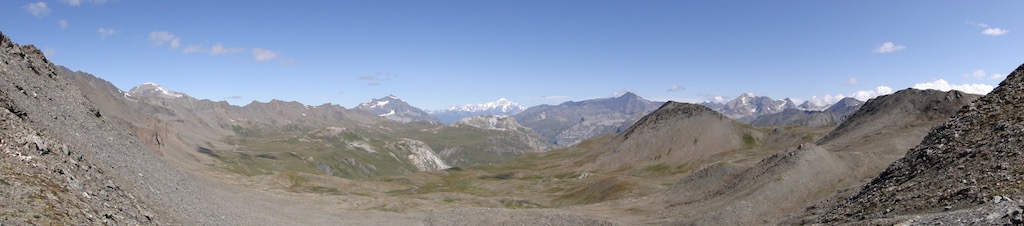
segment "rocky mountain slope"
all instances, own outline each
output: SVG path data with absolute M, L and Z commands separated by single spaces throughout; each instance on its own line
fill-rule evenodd
M 408 104 L 408 103 L 393 95 L 390 95 L 382 98 L 373 99 L 368 102 L 363 103 L 354 108 L 354 109 L 368 112 L 390 120 L 402 123 L 421 122 L 431 124 L 439 124 L 440 122 L 424 111 Z
M 1024 177 L 1020 173 L 1024 168 L 1020 163 L 1024 161 L 1020 146 L 1024 147 L 1021 131 L 1024 131 L 1024 119 L 1019 118 L 1024 109 L 1024 65 L 1016 69 L 992 92 L 958 111 L 950 120 L 932 130 L 919 145 L 908 152 L 905 156 L 891 165 L 855 195 L 846 200 L 822 219 L 827 222 L 860 220 L 942 212 L 953 210 L 985 208 L 1000 202 L 1024 197 L 1024 190 L 1019 186 Z M 990 214 L 997 222 L 1020 224 L 1019 216 L 1012 213 L 1014 207 Z
M 474 164 L 485 164 L 499 162 L 521 154 L 535 152 L 543 152 L 553 149 L 552 145 L 548 143 L 533 130 L 522 126 L 516 122 L 514 118 L 507 116 L 479 115 L 462 119 L 449 126 L 443 127 L 437 130 L 438 135 L 446 134 L 448 140 L 457 140 L 486 134 L 487 138 L 480 138 L 458 145 L 446 144 L 441 140 L 430 142 L 437 144 L 441 156 L 454 165 L 463 166 Z
M 652 113 L 645 116 L 628 129 L 616 136 L 602 147 L 607 149 L 598 149 L 599 155 L 583 168 L 600 169 L 617 169 L 621 167 L 637 167 L 662 163 L 667 164 L 682 164 L 704 159 L 723 152 L 754 148 L 767 134 L 728 118 L 704 106 L 669 101 Z
M 623 209 L 649 209 L 653 216 L 640 221 L 650 224 L 742 225 L 759 224 L 807 224 L 835 204 L 838 199 L 864 183 L 922 139 L 925 134 L 915 131 L 926 131 L 931 127 L 942 123 L 942 115 L 952 115 L 952 111 L 943 111 L 965 105 L 978 96 L 952 92 L 905 90 L 897 93 L 872 99 L 840 126 L 846 129 L 831 131 L 828 142 L 792 144 L 809 140 L 801 139 L 774 146 L 782 148 L 764 147 L 767 142 L 758 144 L 759 148 L 738 152 L 743 154 L 717 158 L 675 183 L 671 187 L 634 202 L 623 202 Z M 777 128 L 768 131 L 763 141 L 781 142 L 785 136 L 773 135 L 781 129 Z M 882 118 L 895 118 L 883 127 L 868 123 Z M 687 128 L 715 128 L 711 125 L 694 123 Z M 635 148 L 631 150 L 650 150 L 647 146 Z M 695 120 L 705 124 L 714 119 Z M 645 141 L 653 144 L 656 138 Z M 744 161 L 752 158 L 756 161 Z
M 505 98 L 501 98 L 495 101 L 481 104 L 468 104 L 460 106 L 452 106 L 447 109 L 438 111 L 432 111 L 428 113 L 438 119 L 441 123 L 450 124 L 461 119 L 478 115 L 487 115 L 508 116 L 517 114 L 525 110 L 526 107 L 518 103 L 513 102 Z
M 113 118 L 170 161 L 190 169 L 223 168 L 245 175 L 261 175 L 288 172 L 298 172 L 329 175 L 350 178 L 363 178 L 372 176 L 409 174 L 417 171 L 445 169 L 451 166 L 464 166 L 497 162 L 525 153 L 550 150 L 550 146 L 530 130 L 519 126 L 509 117 L 484 117 L 451 126 L 445 126 L 421 122 L 405 123 L 393 121 L 364 110 L 346 108 L 336 105 L 307 106 L 297 102 L 274 100 L 265 103 L 255 101 L 245 106 L 235 106 L 222 102 L 200 100 L 150 83 L 141 85 L 126 94 L 103 80 L 84 72 L 74 72 L 65 68 L 61 73 L 76 85 Z M 401 103 L 388 99 L 386 105 L 401 107 Z M 495 121 L 494 128 L 479 123 Z M 135 94 L 141 90 L 158 95 Z M 164 92 L 177 94 L 181 97 L 163 95 Z
M 750 124 L 756 126 L 777 126 L 798 125 L 810 127 L 833 125 L 837 125 L 843 122 L 852 114 L 857 111 L 864 102 L 851 98 L 845 98 L 823 110 L 804 110 L 797 108 L 792 108 L 786 109 L 780 112 L 762 115 L 753 120 Z
M 227 220 L 245 222 L 225 212 L 190 178 L 163 160 L 129 133 L 111 121 L 62 76 L 36 47 L 16 45 L 0 33 L 0 102 L 4 128 L 0 133 L 4 153 L 2 157 L 3 168 L 2 179 L 3 193 L 2 222 L 17 224 L 32 224 L 50 222 L 59 224 L 76 222 L 83 224 L 211 224 Z
M 586 139 L 605 134 L 621 132 L 645 115 L 657 109 L 661 103 L 646 100 L 633 93 L 629 92 L 619 97 L 588 100 L 575 102 L 571 101 L 556 105 L 545 105 L 535 106 L 513 116 L 519 123 L 538 132 L 544 139 L 557 146 L 570 146 Z

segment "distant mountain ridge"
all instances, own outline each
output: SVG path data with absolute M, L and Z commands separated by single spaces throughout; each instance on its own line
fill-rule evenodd
M 646 100 L 630 91 L 618 97 L 565 102 L 558 105 L 542 105 L 531 107 L 520 113 L 513 116 L 519 123 L 538 132 L 543 137 L 553 144 L 560 146 L 571 146 L 583 140 L 605 134 L 622 132 L 645 115 L 659 108 L 664 103 Z
M 708 107 L 728 117 L 741 122 L 750 123 L 762 116 L 766 115 L 779 113 L 791 109 L 806 111 L 820 111 L 831 107 L 831 105 L 821 106 L 809 101 L 805 101 L 798 105 L 790 98 L 785 98 L 780 100 L 776 100 L 766 96 L 757 96 L 751 93 L 745 93 L 734 99 L 724 103 L 707 101 L 699 104 Z
M 452 106 L 444 110 L 433 111 L 427 112 L 445 124 L 450 124 L 461 119 L 473 116 L 482 115 L 489 115 L 508 116 L 517 114 L 528 108 L 518 103 L 513 102 L 505 98 L 499 98 L 498 100 L 491 102 L 479 104 L 467 104 L 459 106 Z
M 864 102 L 851 98 L 845 98 L 823 110 L 807 110 L 799 108 L 792 108 L 786 109 L 780 112 L 762 115 L 753 120 L 750 124 L 756 126 L 776 126 L 799 125 L 811 127 L 830 125 L 838 125 L 847 119 L 851 115 L 857 111 Z
M 394 121 L 403 123 L 416 122 L 424 122 L 432 124 L 438 124 L 439 122 L 435 118 L 424 111 L 411 105 L 394 95 L 390 95 L 385 97 L 373 99 L 367 102 L 361 104 L 353 109 L 366 111 L 384 118 Z

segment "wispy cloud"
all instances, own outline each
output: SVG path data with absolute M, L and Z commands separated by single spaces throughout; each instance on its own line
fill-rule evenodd
M 969 73 L 964 73 L 963 76 L 964 77 L 979 79 L 992 79 L 994 80 L 999 79 L 1003 79 L 1006 75 L 995 73 L 997 74 L 987 74 L 985 70 L 981 69 L 979 69 Z
M 202 46 L 198 45 L 189 45 L 183 49 L 182 52 L 183 53 L 185 54 L 192 53 L 204 52 L 204 50 Z
M 685 90 L 685 87 L 684 87 L 677 85 L 671 85 L 667 91 L 668 92 L 673 92 L 678 91 Z
M 159 47 L 167 43 L 170 49 L 175 49 L 181 46 L 180 39 L 173 34 L 169 32 L 163 31 L 155 31 L 149 33 L 148 40 L 155 46 Z
M 47 6 L 46 2 L 39 1 L 41 2 L 30 3 L 24 6 L 23 8 L 29 13 L 35 16 L 40 18 L 48 15 L 53 11 Z
M 361 76 L 357 77 L 357 79 L 362 81 L 366 81 L 368 86 L 378 86 L 383 85 L 383 82 L 391 79 L 391 74 L 385 73 L 377 73 L 379 74 Z
M 221 43 L 217 43 L 212 47 L 211 48 L 209 53 L 214 56 L 219 55 L 226 55 L 233 54 L 245 51 L 245 48 L 228 48 L 224 47 Z
M 854 77 L 849 78 L 844 84 L 847 85 L 854 85 L 859 83 L 858 79 Z
M 915 84 L 912 88 L 919 89 L 933 89 L 942 91 L 957 90 L 968 93 L 979 94 L 986 94 L 994 89 L 994 86 L 985 84 L 951 84 L 943 79 L 939 79 L 934 81 Z
M 873 52 L 878 53 L 887 53 L 899 51 L 904 50 L 906 47 L 902 45 L 898 45 L 892 42 L 886 42 L 879 45 L 878 46 L 878 47 L 873 50 Z
M 252 48 L 252 54 L 254 58 L 255 61 L 261 61 L 259 62 L 272 60 L 278 57 L 278 54 L 275 52 L 267 49 L 257 48 Z
M 61 2 L 71 6 L 79 6 L 83 3 L 83 0 L 61 0 Z M 109 0 L 85 0 L 84 2 L 92 2 L 93 4 L 97 4 L 97 5 L 106 3 Z
M 283 56 L 278 52 L 272 50 L 260 48 L 227 47 L 221 43 L 217 43 L 207 48 L 203 45 L 195 44 L 183 44 L 182 39 L 173 33 L 166 31 L 154 31 L 149 33 L 148 39 L 154 46 L 159 47 L 166 45 L 172 50 L 181 49 L 181 54 L 188 54 L 197 53 L 208 54 L 212 56 L 227 55 L 242 53 L 248 50 L 252 55 L 254 61 L 261 62 L 274 60 Z M 286 65 L 294 65 L 299 63 L 297 61 L 290 59 L 280 62 Z
M 97 29 L 97 32 L 100 36 L 101 40 L 105 40 L 108 36 L 114 35 L 118 33 L 119 33 L 119 31 L 113 28 L 107 28 L 101 27 Z
M 71 6 L 80 6 L 82 1 L 80 0 L 60 0 L 63 2 Z
M 69 27 L 69 22 L 63 19 L 62 19 L 58 21 L 58 25 L 61 29 L 65 29 Z

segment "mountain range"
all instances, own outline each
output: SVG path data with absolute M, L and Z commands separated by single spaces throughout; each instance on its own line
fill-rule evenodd
M 442 123 L 447 124 L 472 116 L 483 115 L 509 116 L 517 114 L 525 110 L 526 107 L 518 103 L 513 102 L 505 98 L 499 98 L 498 100 L 491 102 L 479 104 L 467 104 L 459 106 L 452 106 L 444 110 L 430 111 L 429 113 L 436 118 Z
M 851 98 L 843 98 L 838 102 L 823 110 L 809 110 L 798 108 L 791 108 L 785 109 L 780 112 L 765 114 L 756 117 L 750 124 L 756 126 L 775 126 L 798 125 L 806 126 L 810 127 L 832 125 L 837 125 L 843 122 L 852 114 L 857 111 L 864 102 Z
M 658 108 L 663 103 L 648 101 L 631 92 L 627 92 L 619 97 L 565 102 L 558 105 L 542 105 L 531 107 L 513 117 L 524 126 L 535 130 L 544 138 L 556 146 L 570 146 L 586 139 L 605 134 L 622 132 L 642 117 Z
M 0 224 L 79 224 L 150 225 L 268 224 L 507 225 L 534 224 L 557 225 L 860 225 L 959 224 L 982 225 L 1024 224 L 1023 172 L 1024 120 L 1024 64 L 1017 68 L 991 93 L 981 96 L 955 91 L 905 89 L 862 102 L 850 99 L 825 108 L 812 109 L 781 100 L 746 95 L 724 104 L 657 103 L 629 93 L 617 97 L 534 106 L 512 116 L 476 115 L 444 125 L 394 96 L 379 98 L 350 109 L 332 104 L 312 106 L 292 101 L 274 100 L 235 106 L 223 101 L 201 100 L 148 82 L 126 92 L 93 75 L 53 65 L 35 46 L 20 46 L 0 33 L 0 162 Z M 766 123 L 756 127 L 741 120 Z

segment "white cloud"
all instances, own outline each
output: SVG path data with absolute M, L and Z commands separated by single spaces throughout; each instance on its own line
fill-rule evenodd
M 198 45 L 189 45 L 182 50 L 183 53 L 187 54 L 189 53 L 202 52 L 204 51 L 203 47 Z
M 100 36 L 101 40 L 105 40 L 107 36 L 110 36 L 119 33 L 119 31 L 115 29 L 111 28 L 107 28 L 101 27 L 97 30 L 97 32 Z
M 870 90 L 860 90 L 848 95 L 840 94 L 835 95 L 813 96 L 808 100 L 813 104 L 819 106 L 825 106 L 833 104 L 845 98 L 850 97 L 863 101 L 865 101 L 878 96 L 890 94 L 893 92 L 893 88 L 886 86 L 878 86 L 874 89 Z
M 27 12 L 37 17 L 44 17 L 50 14 L 53 11 L 47 6 L 46 2 L 42 2 L 30 3 L 28 4 L 23 7 Z
M 902 50 L 906 48 L 905 46 L 901 45 L 894 44 L 893 42 L 886 42 L 882 44 L 880 44 L 876 49 L 872 50 L 876 53 L 888 53 Z
M 63 2 L 71 6 L 80 6 L 81 4 L 81 0 L 60 0 Z
M 173 34 L 169 32 L 163 31 L 155 31 L 149 33 L 148 40 L 158 47 L 159 47 L 167 43 L 170 49 L 175 49 L 181 46 L 180 39 Z
M 224 47 L 221 43 L 216 43 L 210 50 L 210 54 L 213 55 L 225 55 L 238 53 L 246 50 L 244 49 L 246 48 L 228 48 Z
M 1004 29 L 998 28 L 987 28 L 981 32 L 981 34 L 991 36 L 998 36 L 1003 35 L 1009 32 L 1009 31 Z
M 257 48 L 252 48 L 252 54 L 254 58 L 255 61 L 261 61 L 259 62 L 265 61 L 272 60 L 278 57 L 278 53 L 275 52 L 267 49 Z
M 671 85 L 667 91 L 668 92 L 673 92 L 678 91 L 685 90 L 685 87 L 684 87 L 677 85 Z
M 995 27 L 991 27 L 987 24 L 983 23 L 979 23 L 967 22 L 986 29 L 982 30 L 981 34 L 991 36 L 998 36 L 1003 35 L 1009 32 L 1009 31 L 1004 29 Z
M 986 94 L 994 89 L 994 86 L 985 84 L 951 84 L 943 79 L 939 79 L 931 82 L 919 83 L 915 84 L 912 88 L 919 89 L 931 89 L 943 91 L 956 90 L 968 93 L 979 94 Z
M 859 82 L 856 78 L 852 77 L 848 79 L 845 83 L 845 85 L 854 85 L 859 83 Z
M 837 95 L 832 95 L 816 96 L 812 96 L 809 101 L 813 104 L 817 106 L 825 106 L 833 104 L 846 97 L 847 96 L 840 94 Z
M 996 73 L 997 74 L 991 74 L 989 78 L 995 80 L 999 80 L 1003 79 L 1008 75 L 1004 74 L 1000 74 Z
M 872 90 L 863 90 L 855 92 L 852 96 L 856 99 L 863 101 L 882 95 L 891 94 L 892 92 L 892 88 L 887 86 L 879 86 Z
M 58 24 L 61 29 L 66 29 L 69 25 L 69 24 L 66 20 L 62 19 L 58 21 Z

